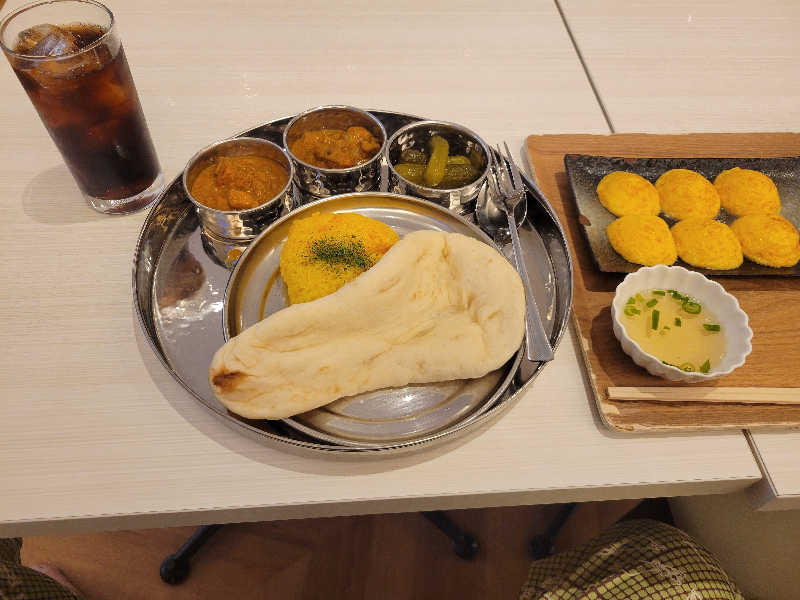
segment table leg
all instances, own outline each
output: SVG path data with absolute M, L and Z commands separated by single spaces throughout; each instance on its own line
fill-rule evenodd
M 461 558 L 467 560 L 474 558 L 479 549 L 479 543 L 474 537 L 460 528 L 441 511 L 427 511 L 421 513 L 424 517 L 430 521 L 452 541 L 455 554 Z
M 162 563 L 160 569 L 160 576 L 163 581 L 171 585 L 175 585 L 181 583 L 188 577 L 190 570 L 190 558 L 223 526 L 219 524 L 200 526 L 195 532 L 175 553 L 166 557 Z

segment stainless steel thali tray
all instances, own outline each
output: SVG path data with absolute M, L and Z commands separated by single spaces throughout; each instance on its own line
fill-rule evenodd
M 201 235 L 199 220 L 177 177 L 168 185 L 152 207 L 142 227 L 133 262 L 133 292 L 135 309 L 147 340 L 168 372 L 204 406 L 237 430 L 264 443 L 282 448 L 321 453 L 348 453 L 367 454 L 408 451 L 446 441 L 489 424 L 515 403 L 545 363 L 531 363 L 518 354 L 502 369 L 484 381 L 440 384 L 434 396 L 428 395 L 431 410 L 452 401 L 438 427 L 424 420 L 425 408 L 420 421 L 405 420 L 398 431 L 378 427 L 379 437 L 371 439 L 361 429 L 355 433 L 347 429 L 355 422 L 369 421 L 368 404 L 399 403 L 426 396 L 425 390 L 380 390 L 367 395 L 371 403 L 339 401 L 341 406 L 297 416 L 289 424 L 279 421 L 250 421 L 227 411 L 215 398 L 208 383 L 208 368 L 212 355 L 225 340 L 223 314 L 224 297 L 233 266 L 245 248 Z M 541 317 L 553 346 L 557 346 L 567 325 L 572 297 L 572 268 L 566 241 L 558 221 L 551 208 L 537 197 L 534 186 L 526 179 L 528 211 L 520 233 Z M 355 210 L 391 223 L 401 234 L 416 228 L 436 228 L 483 236 L 476 224 L 466 223 L 448 211 L 421 200 L 409 199 L 403 208 L 381 200 L 385 195 L 367 193 L 336 210 Z M 243 132 L 239 136 L 259 137 L 281 144 L 283 128 L 291 118 L 283 118 Z M 388 135 L 419 118 L 390 112 L 369 111 L 383 123 Z M 295 207 L 313 200 L 295 191 Z M 458 412 L 455 418 L 443 419 L 449 409 Z M 353 414 L 351 408 L 361 406 L 361 413 Z

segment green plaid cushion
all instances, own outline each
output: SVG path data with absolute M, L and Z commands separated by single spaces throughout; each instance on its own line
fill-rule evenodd
M 0 538 L 0 600 L 82 600 L 82 599 L 51 578 L 32 569 L 22 566 L 20 560 L 21 539 L 17 538 L 7 539 Z
M 533 562 L 519 600 L 745 600 L 713 556 L 685 533 L 673 527 L 651 520 L 622 521 L 579 548 Z

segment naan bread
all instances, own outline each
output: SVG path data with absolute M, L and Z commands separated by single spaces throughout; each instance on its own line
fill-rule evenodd
M 504 364 L 518 350 L 524 335 L 525 299 L 520 278 L 508 261 L 491 247 L 475 239 L 458 234 L 419 230 L 404 237 L 373 267 L 332 294 L 316 300 L 287 307 L 242 332 L 215 352 L 208 375 L 215 395 L 230 410 L 249 419 L 281 419 L 322 406 L 339 398 L 377 389 L 419 383 L 480 377 Z

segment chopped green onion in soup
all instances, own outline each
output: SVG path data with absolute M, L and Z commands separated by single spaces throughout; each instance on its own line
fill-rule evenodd
M 724 329 L 719 323 L 712 306 L 703 305 L 680 290 L 646 289 L 638 292 L 629 298 L 623 309 L 624 315 L 621 319 L 627 335 L 637 343 L 643 351 L 655 357 L 667 365 L 689 372 L 710 373 L 726 354 L 727 342 Z M 668 300 L 658 301 L 666 296 Z

